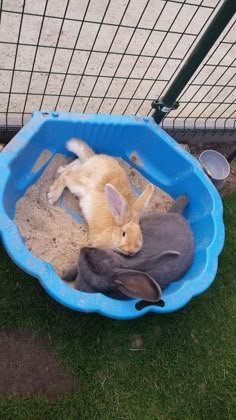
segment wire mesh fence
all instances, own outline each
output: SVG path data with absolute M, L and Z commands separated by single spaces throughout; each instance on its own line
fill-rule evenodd
M 4 129 L 14 126 L 21 126 L 29 119 L 32 111 L 37 109 L 80 112 L 95 112 L 123 114 L 136 114 L 151 115 L 151 102 L 163 94 L 185 61 L 220 6 L 223 0 L 62 0 L 44 0 L 37 2 L 30 0 L 0 0 L 1 15 L 0 28 L 0 127 Z M 236 75 L 236 24 L 234 19 L 227 28 L 181 96 L 178 110 L 171 112 L 164 121 L 165 127 L 186 129 L 193 128 L 231 128 L 235 127 Z

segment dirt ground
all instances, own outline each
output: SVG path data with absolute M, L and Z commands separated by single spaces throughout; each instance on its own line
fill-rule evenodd
M 30 331 L 8 331 L 0 330 L 0 394 L 3 395 L 17 394 L 23 396 L 28 396 L 37 393 L 45 394 L 51 398 L 59 398 L 73 391 L 76 381 L 65 369 L 58 361 L 55 354 L 49 348 L 49 344 L 46 339 L 35 339 Z

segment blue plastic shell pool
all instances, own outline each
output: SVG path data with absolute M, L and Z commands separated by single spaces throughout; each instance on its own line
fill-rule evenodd
M 11 141 L 0 154 L 0 233 L 3 244 L 13 261 L 26 272 L 37 278 L 49 295 L 62 304 L 74 310 L 85 312 L 96 312 L 109 317 L 119 319 L 129 319 L 141 316 L 148 312 L 166 313 L 178 310 L 188 303 L 193 297 L 205 291 L 211 285 L 217 272 L 218 258 L 224 243 L 224 228 L 222 216 L 222 203 L 219 194 L 202 170 L 198 161 L 183 149 L 164 131 L 156 124 L 152 118 L 142 117 L 66 113 L 49 113 L 36 111 L 30 120 Z M 83 138 L 95 151 L 121 157 L 135 167 L 135 164 L 129 159 L 133 151 L 137 152 L 144 166 L 136 168 L 148 179 L 174 197 L 186 192 L 191 200 L 185 214 L 193 230 L 195 242 L 195 256 L 193 265 L 183 278 L 169 286 L 163 293 L 163 307 L 152 305 L 139 310 L 135 308 L 138 300 L 118 301 L 100 294 L 89 294 L 76 291 L 62 281 L 56 273 L 51 265 L 35 256 L 27 248 L 14 221 L 16 201 L 23 195 L 29 186 L 36 182 L 55 153 L 69 154 L 64 144 L 71 137 Z M 34 165 L 44 149 L 50 150 L 51 155 L 41 168 L 35 172 Z

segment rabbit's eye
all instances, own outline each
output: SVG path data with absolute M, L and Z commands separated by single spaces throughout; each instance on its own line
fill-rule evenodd
M 124 237 L 126 236 L 126 232 L 124 230 L 122 233 L 123 238 Z

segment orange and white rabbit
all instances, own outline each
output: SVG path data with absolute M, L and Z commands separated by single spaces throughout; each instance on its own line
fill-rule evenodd
M 67 144 L 67 149 L 79 157 L 64 168 L 60 167 L 58 171 L 60 175 L 54 182 L 50 188 L 48 195 L 48 200 L 50 204 L 54 204 L 59 198 L 66 187 L 75 195 L 79 197 L 81 210 L 88 224 L 89 232 L 89 241 L 93 246 L 109 248 L 126 255 L 134 255 L 142 248 L 142 235 L 139 222 L 142 211 L 144 209 L 152 195 L 154 188 L 152 184 L 148 184 L 146 188 L 138 198 L 134 195 L 130 187 L 128 178 L 125 172 L 116 159 L 110 156 L 102 154 L 95 154 L 91 148 L 81 140 L 71 139 Z

